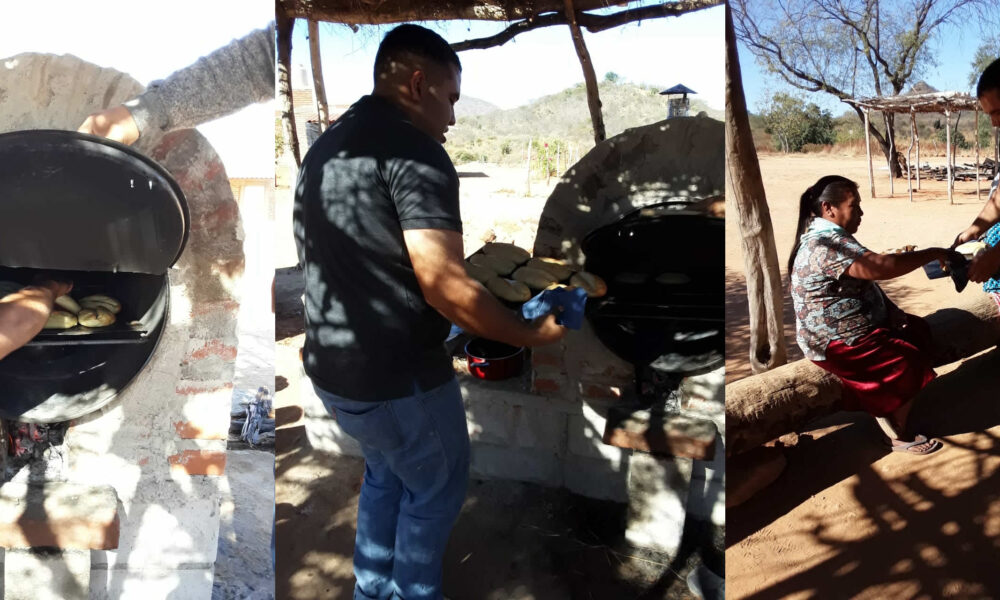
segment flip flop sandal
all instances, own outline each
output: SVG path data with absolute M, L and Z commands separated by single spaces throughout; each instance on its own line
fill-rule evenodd
M 889 443 L 893 452 L 902 452 L 910 454 L 923 455 L 927 455 L 940 450 L 943 446 L 939 440 L 930 440 L 922 434 L 917 434 L 913 441 L 904 444 L 894 445 L 890 439 Z M 919 450 L 913 449 L 917 446 L 928 443 L 931 443 L 930 448 L 923 450 Z

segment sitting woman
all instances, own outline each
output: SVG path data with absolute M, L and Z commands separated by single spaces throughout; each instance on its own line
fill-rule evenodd
M 929 353 L 931 339 L 929 327 L 923 319 L 905 313 L 891 302 L 875 281 L 899 277 L 935 260 L 946 260 L 951 252 L 943 248 L 931 248 L 898 254 L 879 254 L 866 249 L 852 235 L 858 231 L 863 213 L 857 183 L 840 176 L 825 176 L 801 195 L 797 231 L 788 266 L 797 327 L 797 342 L 806 357 L 825 370 L 838 376 L 843 381 L 845 407 L 851 410 L 864 410 L 875 416 L 890 439 L 892 450 L 917 454 L 928 454 L 939 449 L 941 444 L 922 435 L 908 435 L 907 418 L 915 397 L 935 377 Z

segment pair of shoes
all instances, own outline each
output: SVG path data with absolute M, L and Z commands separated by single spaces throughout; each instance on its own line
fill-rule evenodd
M 918 455 L 927 455 L 940 450 L 943 446 L 940 441 L 933 439 L 929 439 L 924 435 L 918 433 L 911 442 L 902 442 L 899 440 L 889 440 L 890 447 L 893 452 L 901 452 Z

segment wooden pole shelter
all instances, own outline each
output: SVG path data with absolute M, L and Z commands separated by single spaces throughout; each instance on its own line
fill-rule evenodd
M 950 133 L 951 129 L 950 124 L 950 110 L 946 108 L 945 110 L 946 122 L 946 139 L 947 187 L 949 204 L 953 204 L 953 191 L 952 186 L 953 178 L 951 149 L 951 137 Z
M 909 201 L 913 203 L 913 192 L 911 174 L 911 153 L 914 145 L 915 127 L 915 114 L 911 108 L 910 119 L 910 131 L 911 135 L 910 140 L 910 144 L 907 151 L 907 182 Z
M 727 4 L 725 17 L 726 37 L 726 114 L 730 115 L 725 124 L 728 197 L 735 208 L 741 235 L 748 298 L 750 337 L 750 365 L 753 373 L 761 373 L 787 363 L 787 355 L 783 327 L 783 292 L 772 224 L 748 117 L 732 19 L 731 9 Z
M 582 67 L 587 91 L 587 98 L 594 131 L 595 144 L 599 144 L 607 138 L 601 109 L 602 105 L 600 100 L 597 80 L 593 65 L 577 20 L 577 13 L 573 5 L 573 0 L 565 0 L 565 11 L 575 48 Z
M 329 112 L 322 70 L 319 29 L 317 20 L 308 19 L 308 34 L 310 49 L 310 57 L 316 106 L 318 117 L 320 134 L 329 126 Z
M 282 109 L 281 115 L 283 126 L 284 136 L 293 156 L 297 167 L 301 167 L 301 160 L 294 116 L 294 109 L 292 97 L 291 72 L 291 41 L 294 24 L 294 19 L 288 16 L 276 1 L 276 22 L 278 65 L 278 94 L 280 98 Z
M 872 161 L 870 140 L 869 121 L 870 117 L 868 108 L 863 108 L 865 136 L 865 143 L 868 166 L 868 176 L 870 185 L 871 197 L 875 199 L 875 189 L 873 175 L 873 168 Z
M 915 114 L 911 111 L 911 118 L 915 134 L 916 142 L 916 176 L 917 190 L 921 190 L 920 173 L 920 146 L 919 131 L 915 123 Z

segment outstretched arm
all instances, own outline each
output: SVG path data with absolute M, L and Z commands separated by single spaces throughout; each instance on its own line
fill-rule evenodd
M 131 145 L 141 137 L 158 137 L 173 130 L 190 127 L 230 114 L 253 103 L 274 99 L 275 32 L 273 24 L 264 29 L 257 30 L 201 58 L 193 64 L 177 71 L 163 80 L 151 83 L 145 92 L 125 103 L 88 116 L 78 130 Z
M 846 271 L 848 275 L 857 279 L 868 280 L 884 280 L 899 277 L 935 260 L 947 260 L 953 251 L 943 248 L 928 248 L 921 250 L 896 254 L 881 254 L 869 252 L 854 261 Z
M 462 235 L 455 231 L 432 229 L 416 229 L 403 231 L 405 243 L 419 284 L 427 302 L 444 316 L 464 330 L 479 336 L 517 346 L 533 346 L 554 343 L 563 337 L 566 329 L 556 324 L 553 314 L 530 323 L 524 322 L 513 312 L 505 307 L 478 282 L 468 277 L 464 268 Z

